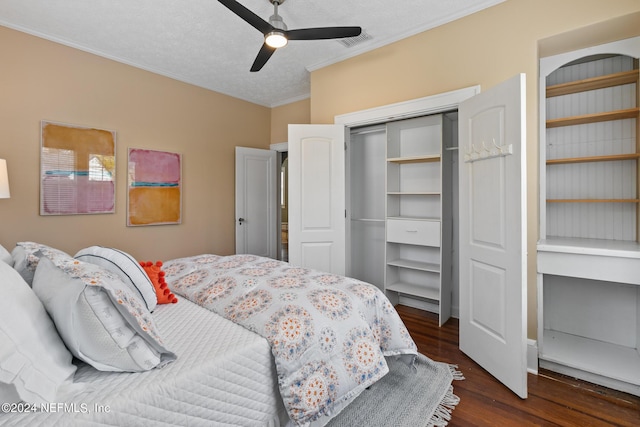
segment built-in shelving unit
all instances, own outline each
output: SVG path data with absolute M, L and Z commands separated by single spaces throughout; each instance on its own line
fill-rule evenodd
M 640 254 L 639 232 L 640 224 L 640 144 L 638 137 L 640 126 L 638 54 L 640 37 L 616 46 L 600 46 L 601 54 L 591 47 L 587 58 L 578 52 L 541 60 L 541 96 L 547 98 L 542 107 L 545 126 L 541 139 L 540 238 L 537 258 L 539 301 L 538 349 L 540 366 L 640 396 Z M 609 54 L 628 48 L 636 53 L 630 56 Z
M 443 114 L 429 116 L 387 123 L 386 192 L 386 266 L 385 289 L 392 302 L 397 303 L 401 297 L 418 298 L 440 313 L 441 324 L 449 318 L 451 310 L 450 258 L 442 255 L 451 251 L 451 192 L 447 190 L 447 181 L 443 174 L 443 139 L 447 133 L 446 128 L 452 126 L 451 119 Z
M 600 89 L 613 88 L 624 85 L 638 85 L 639 77 L 639 69 L 634 69 L 625 71 L 551 85 L 546 88 L 547 99 L 555 97 L 579 94 Z M 629 119 L 637 119 L 640 114 L 640 107 L 631 107 L 610 111 L 606 111 L 548 119 L 546 121 L 546 129 L 552 129 L 557 127 L 583 125 L 611 121 Z M 553 158 L 546 161 L 547 166 L 585 163 L 629 161 L 637 162 L 640 157 L 640 150 L 636 145 L 631 152 L 616 154 L 609 154 L 575 157 Z M 636 197 L 624 198 L 548 198 L 546 203 L 640 203 L 640 199 L 636 190 Z

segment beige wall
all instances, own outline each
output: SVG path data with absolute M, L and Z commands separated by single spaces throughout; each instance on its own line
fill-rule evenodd
M 234 252 L 234 145 L 269 148 L 271 109 L 206 90 L 2 27 L 0 27 L 0 48 L 2 65 L 0 71 L 0 158 L 7 159 L 12 198 L 0 200 L 0 244 L 11 250 L 16 241 L 31 240 L 52 245 L 73 254 L 82 247 L 95 244 L 119 247 L 140 259 L 161 260 L 205 252 L 228 254 Z M 116 213 L 104 215 L 39 216 L 39 122 L 43 119 L 117 131 L 117 152 Z M 181 225 L 126 227 L 126 176 L 128 147 L 175 151 L 183 154 L 183 219 Z
M 307 124 L 311 123 L 310 118 L 310 99 L 308 98 L 303 100 L 272 108 L 271 119 L 271 143 L 275 144 L 289 141 L 288 140 L 288 124 Z
M 538 80 L 539 42 L 547 55 L 584 47 L 584 43 L 599 44 L 640 34 L 640 0 L 508 0 L 501 4 L 448 24 L 311 73 L 311 122 L 316 123 L 332 123 L 336 115 L 445 92 L 478 84 L 484 91 L 518 73 L 523 72 L 527 75 L 527 96 L 528 216 L 528 337 L 536 338 L 537 317 L 535 256 L 538 233 Z

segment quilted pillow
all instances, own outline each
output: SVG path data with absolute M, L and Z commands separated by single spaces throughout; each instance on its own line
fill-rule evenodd
M 70 255 L 64 252 L 40 243 L 30 242 L 18 242 L 12 252 L 13 268 L 18 271 L 27 283 L 31 286 L 33 278 L 39 259 L 38 252 L 51 258 L 57 257 L 70 258 Z
M 176 356 L 166 349 L 153 318 L 141 300 L 115 275 L 102 267 L 75 259 L 60 259 L 52 261 L 45 257 L 41 257 L 33 281 L 33 290 L 43 303 L 54 322 L 65 344 L 72 354 L 99 370 L 108 371 L 139 372 L 162 366 L 174 360 Z
M 145 272 L 134 258 L 126 252 L 117 249 L 98 246 L 93 246 L 80 250 L 75 256 L 75 258 L 104 268 L 115 274 L 139 296 L 145 304 L 148 310 L 152 311 L 156 308 L 157 300 L 155 289 L 153 284 Z
M 75 391 L 81 391 L 84 386 L 72 382 L 76 368 L 72 363 L 72 355 L 65 347 L 45 309 L 33 291 L 16 270 L 4 262 L 0 262 L 0 339 L 0 392 L 3 402 L 13 402 L 22 400 L 31 403 L 58 402 L 63 401 Z
M 145 262 L 141 260 L 140 264 L 151 280 L 155 288 L 158 304 L 178 303 L 178 300 L 168 287 L 165 278 L 165 272 L 161 268 L 163 264 L 159 260 L 155 264 L 149 261 Z

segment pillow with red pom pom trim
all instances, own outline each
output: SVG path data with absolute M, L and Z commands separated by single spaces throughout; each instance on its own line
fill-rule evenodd
M 149 277 L 155 289 L 157 298 L 157 304 L 163 304 L 176 303 L 179 301 L 170 290 L 165 280 L 165 273 L 161 268 L 163 264 L 160 260 L 155 263 L 148 261 L 139 261 L 140 265 L 145 271 Z

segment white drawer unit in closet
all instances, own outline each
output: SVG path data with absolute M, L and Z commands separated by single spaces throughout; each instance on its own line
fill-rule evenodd
M 441 238 L 440 229 L 440 220 L 391 219 L 387 219 L 387 241 L 397 243 L 440 247 Z

